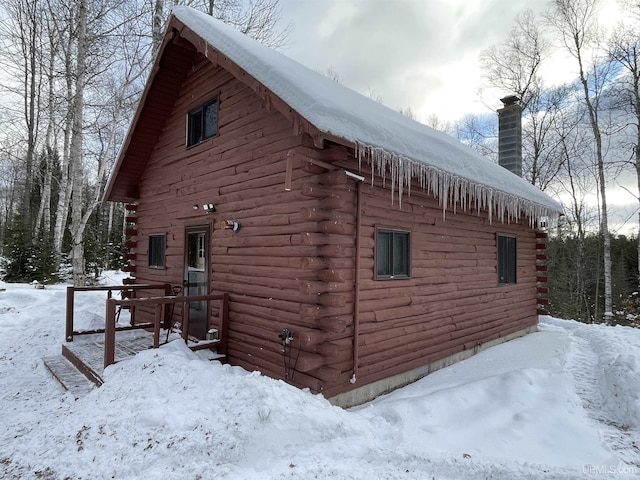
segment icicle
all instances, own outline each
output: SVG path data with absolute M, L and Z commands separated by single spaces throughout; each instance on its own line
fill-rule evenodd
M 517 222 L 522 214 L 528 217 L 530 227 L 534 227 L 541 216 L 555 218 L 558 213 L 546 207 L 505 192 L 499 191 L 485 185 L 475 183 L 465 178 L 441 170 L 380 148 L 356 142 L 355 155 L 358 160 L 358 168 L 362 170 L 362 161 L 366 160 L 371 169 L 371 184 L 373 188 L 376 174 L 380 175 L 383 188 L 386 187 L 388 169 L 390 173 L 392 204 L 397 190 L 399 207 L 402 208 L 402 199 L 406 191 L 407 195 L 411 195 L 412 180 L 416 178 L 422 191 L 437 198 L 443 211 L 443 220 L 450 205 L 455 214 L 459 208 L 466 212 L 474 206 L 478 216 L 487 209 L 489 222 L 493 221 L 494 214 L 503 223 Z

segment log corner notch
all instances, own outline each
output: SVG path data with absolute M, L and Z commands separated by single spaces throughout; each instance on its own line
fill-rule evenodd
M 547 307 L 549 303 L 548 294 L 549 290 L 547 284 L 548 279 L 547 274 L 548 268 L 546 264 L 547 256 L 546 252 L 548 235 L 546 232 L 536 231 L 536 262 L 537 308 L 537 315 L 548 315 L 549 313 Z
M 129 277 L 135 277 L 136 271 L 136 262 L 135 264 L 137 241 L 137 219 L 136 215 L 137 209 L 137 204 L 126 204 L 125 207 L 126 214 L 125 219 L 125 235 L 126 239 L 124 245 L 126 249 L 125 257 L 126 263 L 122 269 L 125 272 L 129 273 Z M 130 282 L 135 284 L 135 281 Z
M 301 293 L 318 295 L 316 304 L 305 309 L 310 314 L 312 328 L 301 332 L 301 345 L 306 352 L 301 357 L 299 369 L 319 380 L 319 384 L 329 383 L 335 385 L 341 379 L 343 368 L 336 368 L 351 360 L 353 368 L 350 383 L 355 383 L 357 379 L 359 358 L 359 291 L 361 219 L 361 186 L 364 178 L 325 160 L 314 158 L 320 152 L 308 152 L 306 148 L 304 152 L 290 150 L 287 154 L 286 162 L 285 189 L 290 188 L 294 161 L 299 163 L 303 171 L 312 176 L 299 187 L 303 196 L 317 200 L 314 207 L 301 209 L 301 215 L 306 219 L 315 221 L 317 228 L 312 232 L 301 232 L 301 243 L 317 247 L 316 259 L 308 259 L 310 264 L 315 264 L 315 281 L 300 282 Z M 341 342 L 346 341 L 352 349 L 333 349 L 335 339 Z M 337 354 L 338 350 L 342 352 L 351 350 L 350 359 Z M 352 259 L 352 265 L 347 268 L 344 261 L 348 258 Z M 347 325 L 353 325 L 352 333 L 347 331 Z M 333 154 L 324 150 L 325 158 Z M 354 190 L 352 181 L 357 184 Z

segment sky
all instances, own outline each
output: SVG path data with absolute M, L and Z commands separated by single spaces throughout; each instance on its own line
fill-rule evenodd
M 490 105 L 483 104 L 477 93 L 480 74 L 478 59 L 480 52 L 505 39 L 517 15 L 528 8 L 538 11 L 544 10 L 545 2 L 524 0 L 280 0 L 283 22 L 290 21 L 293 27 L 290 44 L 283 52 L 311 68 L 322 71 L 330 68 L 337 73 L 345 85 L 364 94 L 373 91 L 385 105 L 395 109 L 410 108 L 419 121 L 433 114 L 445 120 L 456 120 L 471 112 L 487 113 L 500 107 L 499 97 Z
M 324 71 L 330 68 L 337 73 L 345 85 L 363 94 L 374 93 L 386 105 L 395 109 L 410 108 L 420 122 L 433 114 L 445 120 L 455 121 L 468 113 L 489 113 L 501 107 L 500 98 L 513 92 L 496 92 L 496 97 L 483 102 L 478 93 L 480 82 L 479 56 L 482 51 L 505 40 L 517 16 L 528 9 L 540 14 L 546 10 L 548 2 L 537 0 L 280 0 L 283 25 L 290 21 L 292 28 L 289 45 L 282 50 L 285 54 L 315 70 Z M 576 73 L 561 59 L 549 61 L 546 70 L 547 79 L 551 84 L 570 77 Z M 603 0 L 599 22 L 609 25 L 615 22 L 615 0 Z
M 499 99 L 513 93 L 496 91 L 481 97 L 479 90 L 481 79 L 479 56 L 482 51 L 505 40 L 518 15 L 528 9 L 540 14 L 547 9 L 548 2 L 540 0 L 280 0 L 283 24 L 290 23 L 292 27 L 289 45 L 282 49 L 283 53 L 310 68 L 323 72 L 330 69 L 336 73 L 344 85 L 363 94 L 378 98 L 387 106 L 396 110 L 410 108 L 416 120 L 426 123 L 434 115 L 444 122 L 454 122 L 469 114 L 490 114 L 503 106 Z M 637 231 L 637 200 L 629 191 L 637 191 L 637 181 L 634 174 L 620 177 L 608 187 L 608 203 L 611 208 L 611 232 L 628 234 Z M 548 61 L 543 71 L 548 86 L 575 78 L 577 73 L 570 58 L 559 55 Z M 602 0 L 599 23 L 607 28 L 618 22 L 616 0 Z M 596 211 L 598 197 L 594 194 L 590 201 Z

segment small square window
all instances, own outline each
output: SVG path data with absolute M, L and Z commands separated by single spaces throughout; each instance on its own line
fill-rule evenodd
M 149 235 L 148 262 L 149 268 L 164 268 L 165 264 L 165 234 L 156 234 L 154 235 Z
M 379 227 L 376 231 L 376 279 L 383 279 L 406 278 L 410 277 L 410 232 L 401 230 L 385 229 Z
M 513 284 L 517 283 L 516 272 L 517 244 L 515 236 L 497 234 L 497 253 L 498 275 L 498 284 Z
M 215 99 L 195 109 L 188 113 L 187 124 L 187 148 L 202 142 L 207 139 L 216 136 L 218 132 L 218 100 Z

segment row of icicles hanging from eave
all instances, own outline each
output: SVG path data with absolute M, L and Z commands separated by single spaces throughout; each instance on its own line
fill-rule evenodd
M 391 194 L 393 203 L 397 191 L 400 208 L 405 190 L 410 197 L 412 180 L 416 178 L 422 190 L 438 198 L 445 219 L 447 208 L 452 208 L 454 215 L 459 207 L 465 212 L 473 205 L 477 210 L 478 215 L 486 209 L 491 223 L 495 212 L 500 222 L 507 223 L 518 220 L 522 214 L 526 216 L 532 228 L 537 228 L 541 222 L 553 222 L 557 219 L 558 213 L 545 206 L 469 180 L 383 149 L 356 142 L 355 154 L 361 171 L 363 160 L 371 167 L 372 175 L 371 179 L 372 187 L 376 174 L 382 178 L 382 186 L 386 187 L 387 167 L 391 174 Z

